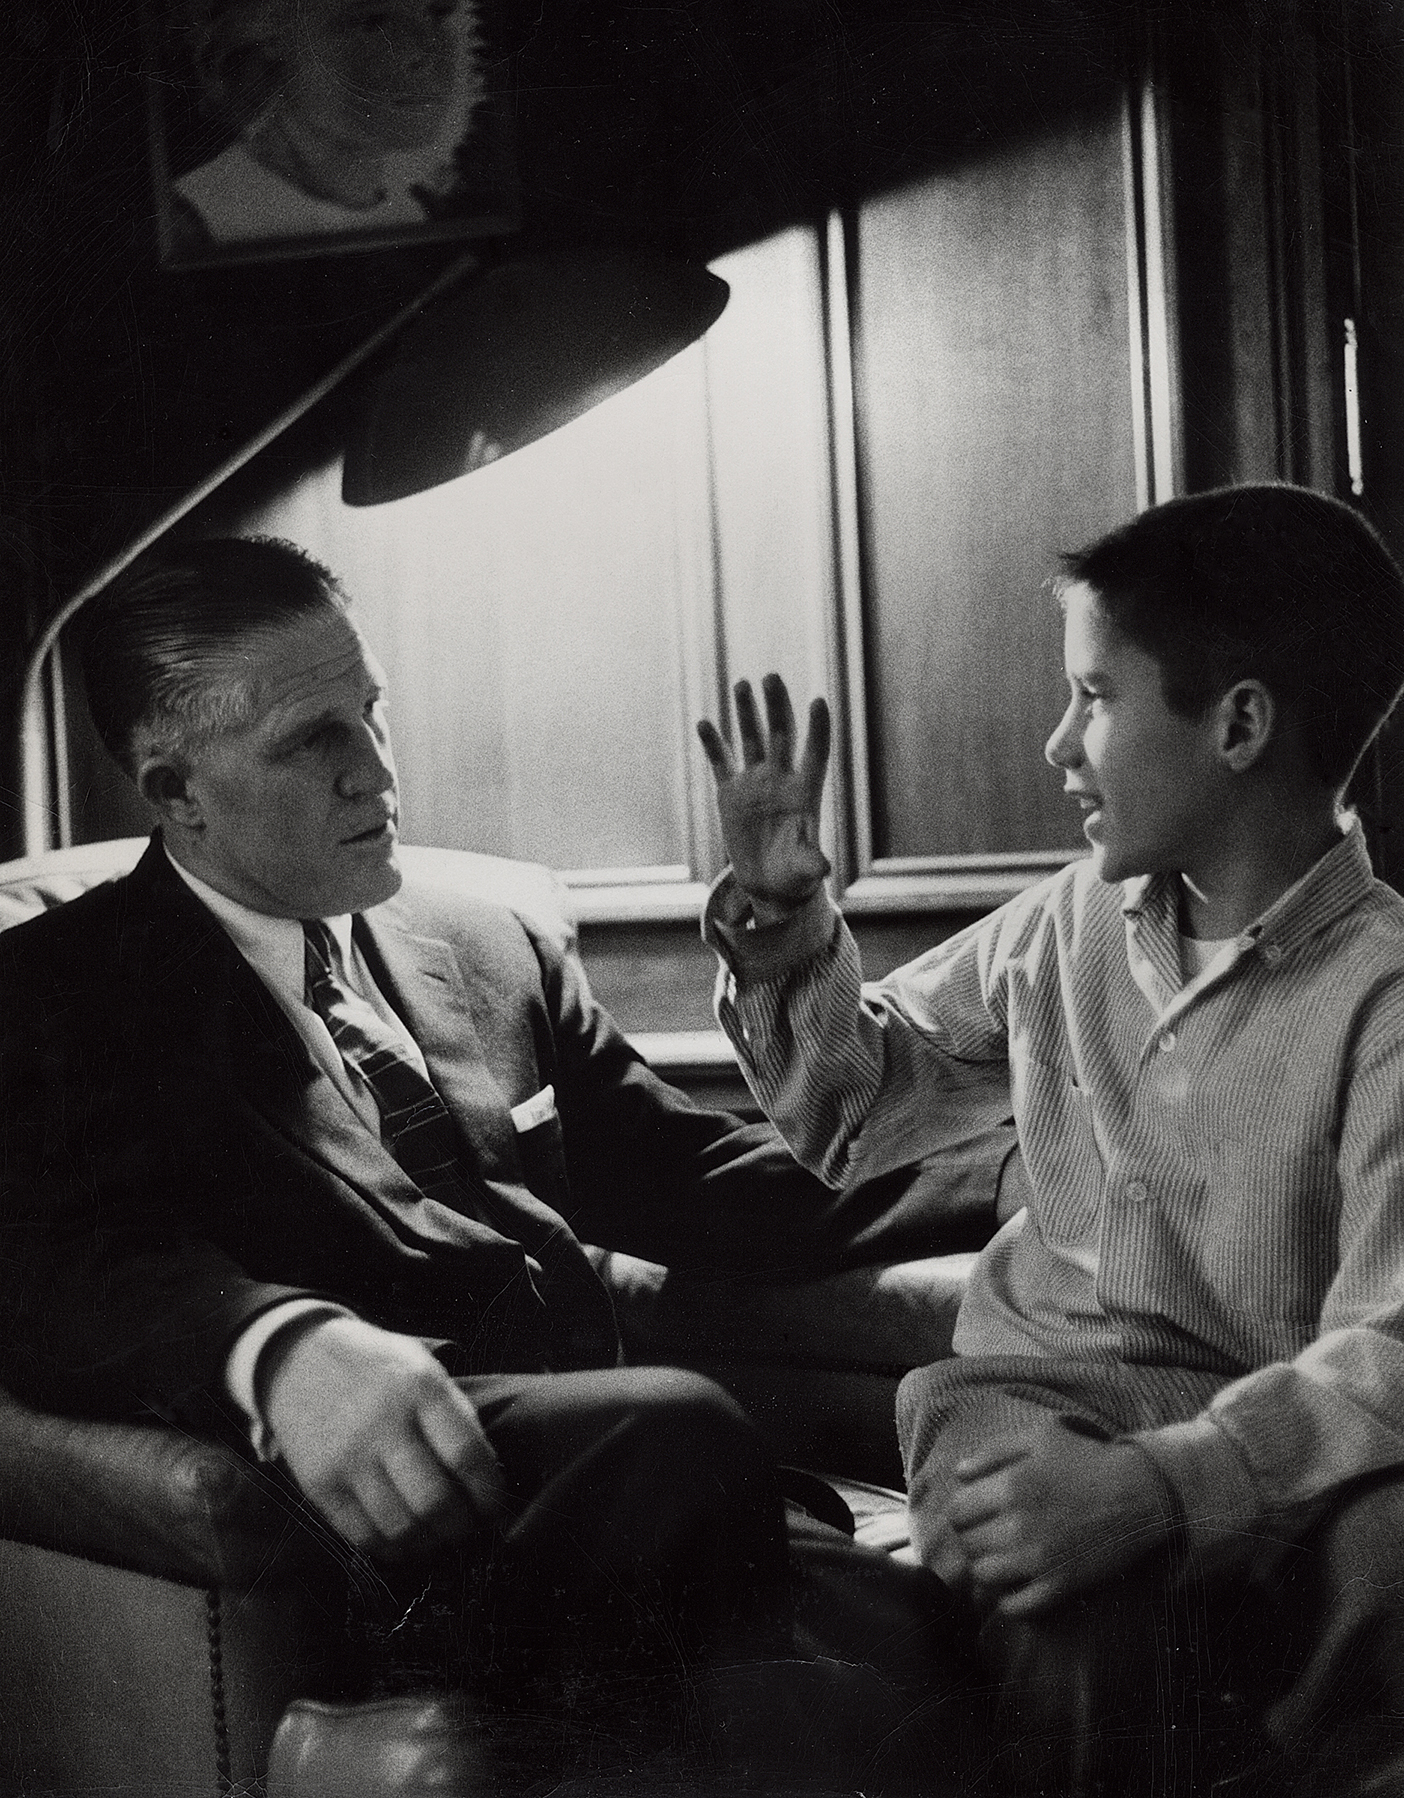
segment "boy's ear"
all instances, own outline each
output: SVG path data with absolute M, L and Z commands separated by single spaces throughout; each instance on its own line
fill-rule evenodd
M 1221 761 L 1230 772 L 1240 773 L 1246 771 L 1260 759 L 1273 735 L 1277 722 L 1277 709 L 1272 694 L 1263 683 L 1255 679 L 1244 679 L 1234 684 L 1219 700 L 1215 709 L 1216 749 Z
M 203 812 L 199 800 L 191 791 L 185 771 L 171 758 L 154 755 L 137 766 L 136 783 L 141 794 L 166 822 L 188 830 L 197 830 L 203 827 Z

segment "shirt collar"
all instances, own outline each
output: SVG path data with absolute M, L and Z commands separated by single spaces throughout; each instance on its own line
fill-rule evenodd
M 1270 964 L 1281 960 L 1360 902 L 1372 887 L 1374 878 L 1363 830 L 1353 811 L 1340 815 L 1341 839 L 1235 939 L 1243 951 L 1255 947 Z M 1178 931 L 1179 877 L 1171 873 L 1137 877 L 1124 883 L 1122 909 L 1129 922 L 1152 921 Z
M 167 860 L 186 885 L 217 919 L 245 959 L 274 991 L 302 1003 L 305 988 L 304 941 L 301 921 L 261 913 L 221 893 L 191 873 L 168 853 Z M 349 913 L 325 920 L 341 953 L 344 967 L 351 966 L 352 918 Z

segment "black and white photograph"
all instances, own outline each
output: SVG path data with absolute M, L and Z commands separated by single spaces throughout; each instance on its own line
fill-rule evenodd
M 0 1798 L 1404 1798 L 1404 166 L 1404 7 L 1377 0 L 10 0 L 0 30 L 0 1519 Z
M 493 0 L 151 0 L 145 28 L 153 68 L 149 86 L 152 153 L 163 254 L 171 265 L 242 256 L 309 254 L 353 246 L 388 245 L 425 235 L 470 237 L 502 232 L 511 223 L 516 199 L 510 128 L 492 30 Z

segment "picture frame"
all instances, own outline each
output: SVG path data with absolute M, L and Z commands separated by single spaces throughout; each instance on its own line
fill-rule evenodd
M 519 223 L 513 110 L 498 26 L 499 0 L 142 0 L 149 142 L 161 266 L 173 269 L 368 250 L 439 239 L 472 239 L 511 233 Z

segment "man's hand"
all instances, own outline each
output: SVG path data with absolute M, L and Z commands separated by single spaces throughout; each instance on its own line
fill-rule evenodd
M 380 1558 L 396 1561 L 469 1539 L 502 1510 L 502 1471 L 469 1400 L 417 1339 L 385 1331 L 354 1317 L 335 1317 L 274 1337 L 265 1351 L 269 1366 L 258 1369 L 263 1413 L 285 1464 L 305 1496 L 340 1534 L 358 1548 Z
M 1088 1439 L 1050 1418 L 1047 1423 L 958 1462 L 955 1471 L 960 1484 L 946 1515 L 965 1566 L 935 1570 L 971 1590 L 976 1600 L 1011 1616 L 1032 1616 L 1134 1564 L 1170 1538 L 1172 1523 L 1166 1496 L 1152 1465 L 1133 1445 Z
M 738 771 L 732 752 L 710 720 L 699 722 L 698 732 L 715 776 L 724 843 L 737 882 L 750 899 L 758 924 L 776 922 L 797 910 L 822 884 L 831 866 L 819 847 L 819 810 L 830 746 L 830 718 L 823 698 L 811 702 L 808 732 L 798 768 L 794 764 L 796 730 L 794 714 L 784 681 L 772 672 L 762 682 L 769 739 L 767 746 L 750 683 L 739 681 L 734 690 L 743 765 Z

